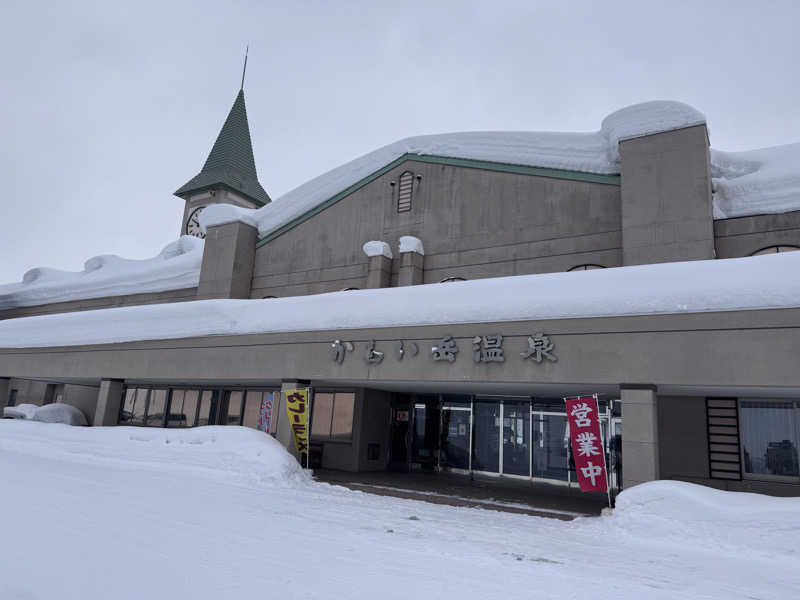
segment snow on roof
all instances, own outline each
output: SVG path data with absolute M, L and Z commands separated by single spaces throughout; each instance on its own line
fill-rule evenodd
M 688 105 L 673 101 L 653 101 L 624 108 L 605 117 L 598 132 L 576 133 L 542 132 L 466 132 L 410 137 L 375 150 L 304 183 L 263 207 L 255 210 L 231 211 L 214 204 L 200 214 L 200 226 L 207 227 L 244 219 L 245 214 L 257 222 L 260 235 L 265 235 L 286 224 L 406 154 L 413 154 L 465 159 L 602 174 L 616 174 L 620 172 L 618 146 L 620 140 L 706 123 L 704 115 Z
M 102 255 L 91 258 L 85 262 L 83 271 L 71 272 L 43 267 L 34 268 L 25 273 L 22 282 L 0 285 L 0 310 L 74 300 L 164 291 L 198 286 L 204 242 L 196 237 L 183 236 L 166 246 L 153 258 L 141 260 L 125 259 L 115 255 Z
M 800 210 L 800 143 L 785 145 L 743 152 L 726 152 L 715 150 L 711 151 L 712 180 L 714 189 L 714 218 L 728 218 L 758 214 L 777 213 Z
M 800 307 L 800 279 L 788 275 L 800 270 L 800 251 L 734 259 L 668 263 L 571 272 L 484 279 L 462 282 L 340 292 L 264 300 L 207 300 L 169 304 L 137 306 L 20 318 L 0 321 L 0 347 L 44 347 L 110 343 L 154 339 L 175 339 L 201 336 L 491 322 L 528 321 L 550 319 L 684 313 Z

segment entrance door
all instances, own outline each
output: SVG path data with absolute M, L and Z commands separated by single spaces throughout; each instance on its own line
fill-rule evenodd
M 404 394 L 396 394 L 391 405 L 391 438 L 389 470 L 396 471 L 409 471 L 410 428 L 412 419 L 412 399 L 410 395 Z
M 505 402 L 503 406 L 503 473 L 528 477 L 530 473 L 530 452 L 531 448 L 530 439 L 530 402 L 515 403 Z
M 442 397 L 441 418 L 441 444 L 439 456 L 439 466 L 446 469 L 468 471 L 470 467 L 471 429 L 471 397 L 447 395 Z
M 440 420 L 439 397 L 435 395 L 421 395 L 416 397 L 414 404 L 413 421 L 412 462 L 412 468 L 416 466 L 424 470 L 432 471 L 437 467 L 438 463 Z
M 475 400 L 473 410 L 473 435 L 472 458 L 472 470 L 494 473 L 499 473 L 500 445 L 500 419 L 501 403 L 496 401 L 487 401 Z

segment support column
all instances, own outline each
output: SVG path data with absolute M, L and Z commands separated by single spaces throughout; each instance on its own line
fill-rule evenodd
M 418 252 L 412 251 L 400 252 L 400 264 L 398 278 L 398 286 L 418 285 L 423 283 L 424 263 L 424 256 Z
M 282 381 L 280 398 L 278 404 L 272 408 L 278 411 L 278 421 L 276 434 L 276 438 L 299 462 L 300 458 L 295 445 L 292 429 L 284 403 L 284 391 L 310 387 L 310 382 L 303 380 L 285 380 Z M 308 426 L 309 430 L 309 442 L 310 440 L 310 430 L 311 424 L 309 420 Z
M 622 443 L 623 487 L 628 488 L 638 484 L 659 479 L 659 455 L 658 426 L 656 385 L 622 385 L 620 392 L 623 427 Z
M 113 379 L 102 379 L 98 393 L 97 404 L 93 421 L 93 425 L 98 426 L 107 426 L 116 425 L 118 421 L 122 400 L 123 384 L 123 380 Z
M 369 257 L 369 263 L 367 281 L 366 285 L 367 289 L 385 288 L 390 286 L 391 276 L 392 260 L 383 255 Z
M 0 413 L 7 405 L 10 393 L 10 378 L 0 378 Z

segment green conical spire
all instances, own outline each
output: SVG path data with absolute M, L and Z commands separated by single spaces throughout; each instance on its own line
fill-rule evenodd
M 259 182 L 257 176 L 248 123 L 243 89 L 240 89 L 232 107 L 205 163 L 200 173 L 175 192 L 174 194 L 182 197 L 190 193 L 200 191 L 221 185 L 254 201 L 259 205 L 263 205 L 271 201 L 268 195 Z

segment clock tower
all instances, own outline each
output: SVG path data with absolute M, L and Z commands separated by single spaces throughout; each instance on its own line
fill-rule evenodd
M 199 228 L 197 218 L 202 209 L 211 204 L 220 203 L 231 204 L 247 208 L 259 208 L 272 201 L 259 182 L 256 170 L 245 104 L 243 88 L 239 92 L 206 161 L 199 173 L 176 191 L 175 195 L 186 201 L 180 234 L 205 237 Z

